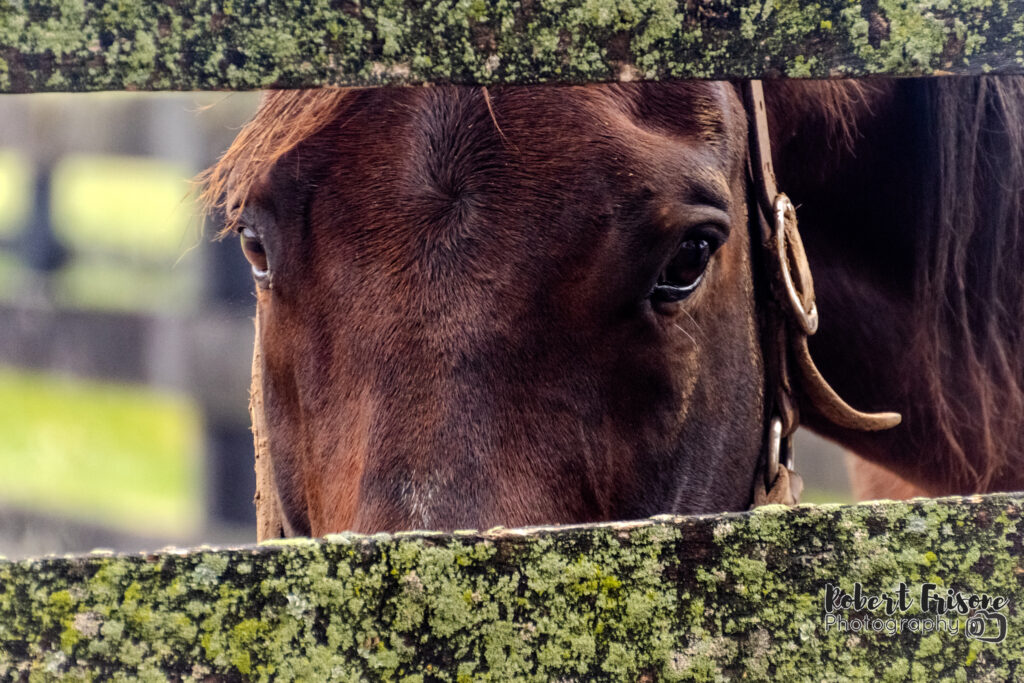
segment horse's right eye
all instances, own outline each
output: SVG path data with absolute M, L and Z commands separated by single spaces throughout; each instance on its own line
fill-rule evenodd
M 658 302 L 669 303 L 683 300 L 696 290 L 702 279 L 714 248 L 707 239 L 691 239 L 684 242 L 675 256 L 661 275 L 651 294 L 651 300 Z
M 240 240 L 243 252 L 245 256 L 251 265 L 254 276 L 258 279 L 262 279 L 267 277 L 269 273 L 269 264 L 267 255 L 261 240 L 253 229 L 247 227 L 240 230 Z

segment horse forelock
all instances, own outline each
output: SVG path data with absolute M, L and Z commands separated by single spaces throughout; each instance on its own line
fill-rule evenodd
M 232 232 L 235 227 L 252 189 L 277 161 L 328 125 L 338 114 L 340 106 L 350 91 L 342 87 L 291 91 L 271 91 L 265 95 L 256 114 L 242 129 L 232 144 L 214 165 L 199 175 L 197 182 L 201 189 L 200 199 L 207 213 L 222 210 L 226 211 L 226 224 L 221 234 Z M 235 206 L 226 206 L 230 196 L 239 197 Z
M 241 210 L 254 187 L 279 160 L 304 142 L 316 135 L 337 118 L 342 106 L 354 91 L 347 88 L 321 88 L 289 91 L 271 91 L 265 94 L 256 114 L 243 128 L 217 162 L 196 177 L 202 204 L 207 213 L 225 211 L 227 220 L 223 233 L 230 232 L 237 224 Z M 586 106 L 600 100 L 615 102 L 634 122 L 659 134 L 684 134 L 713 145 L 729 144 L 737 137 L 728 133 L 727 119 L 737 115 L 722 99 L 723 89 L 708 88 L 706 84 L 681 83 L 669 84 L 638 83 L 630 84 L 585 86 L 572 88 L 576 95 L 573 102 L 576 106 Z M 474 89 L 480 92 L 488 116 L 496 132 L 511 149 L 519 151 L 506 136 L 495 110 L 494 99 L 502 90 Z M 686 117 L 678 116 L 680 95 L 686 96 Z M 230 196 L 239 199 L 234 206 L 226 206 Z M 675 106 L 670 106 L 660 99 L 674 99 Z M 746 150 L 734 149 L 733 154 L 741 154 Z

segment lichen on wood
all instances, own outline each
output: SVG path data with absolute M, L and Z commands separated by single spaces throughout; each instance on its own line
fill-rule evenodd
M 123 556 L 104 554 L 0 563 L 0 679 L 137 680 L 393 680 L 415 681 L 596 680 L 915 680 L 922 681 L 1019 680 L 1024 673 L 1020 655 L 1024 648 L 1024 496 L 995 496 L 796 508 L 773 506 L 749 513 L 544 529 L 361 536 L 341 533 L 321 541 L 301 539 L 228 550 L 203 549 Z M 1006 640 L 993 644 L 946 632 L 845 632 L 825 626 L 824 594 L 828 583 L 852 594 L 858 582 L 865 593 L 892 593 L 901 581 L 917 589 L 928 581 L 945 590 L 1005 597 Z
M 116 0 L 0 0 L 0 92 L 242 89 L 439 82 L 484 84 L 597 81 L 670 78 L 817 77 L 951 73 L 1024 73 L 1024 0 L 823 0 L 709 0 L 695 3 L 670 0 L 437 0 L 413 3 L 402 0 Z

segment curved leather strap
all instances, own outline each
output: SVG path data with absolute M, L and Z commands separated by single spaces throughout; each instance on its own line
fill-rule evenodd
M 764 505 L 777 504 L 792 506 L 798 505 L 803 488 L 803 481 L 799 474 L 785 466 L 779 466 L 777 477 L 770 488 L 766 488 L 764 477 L 757 477 L 755 481 L 755 488 L 752 507 L 759 507 Z
M 798 228 L 795 209 L 787 197 L 778 191 L 772 160 L 766 105 L 761 81 L 752 80 L 743 86 L 744 105 L 748 116 L 749 150 L 751 243 L 760 247 L 762 272 L 753 276 L 765 278 L 769 297 L 765 311 L 766 319 L 762 337 L 768 403 L 766 436 L 760 476 L 756 478 L 753 506 L 774 502 L 797 503 L 802 484 L 795 486 L 799 478 L 792 470 L 791 436 L 799 425 L 798 395 L 818 413 L 841 428 L 869 431 L 888 429 L 900 423 L 901 417 L 897 412 L 868 413 L 855 410 L 841 398 L 823 377 L 810 356 L 807 340 L 818 328 L 818 316 L 811 273 Z
M 811 357 L 806 336 L 796 336 L 791 347 L 801 388 L 816 411 L 835 425 L 848 429 L 862 431 L 879 431 L 895 427 L 901 423 L 901 414 L 894 412 L 869 413 L 856 410 L 844 401 L 823 377 Z

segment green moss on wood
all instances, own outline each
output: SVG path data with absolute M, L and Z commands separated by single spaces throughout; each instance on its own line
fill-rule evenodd
M 1024 73 L 1024 0 L 878 0 L 809 2 L 805 0 L 713 0 L 697 3 L 668 0 L 547 0 L 534 2 L 469 0 L 337 2 L 333 0 L 117 0 L 0 0 L 0 92 L 227 89 L 448 82 L 475 84 L 603 81 L 640 78 L 825 77 L 877 74 Z
M 228 550 L 203 549 L 132 556 L 95 555 L 0 563 L 0 679 L 163 679 L 487 681 L 522 680 L 724 680 L 745 676 L 747 680 L 1020 680 L 1024 639 L 1024 546 L 1023 497 L 996 495 L 986 497 L 766 510 L 752 513 L 541 530 L 451 534 L 335 535 L 322 542 L 297 542 Z M 945 633 L 855 634 L 824 630 L 823 595 L 826 582 L 851 590 L 857 581 L 869 592 L 892 592 L 900 580 L 916 586 L 924 582 L 1009 598 L 1007 639 L 1001 643 L 984 643 Z

